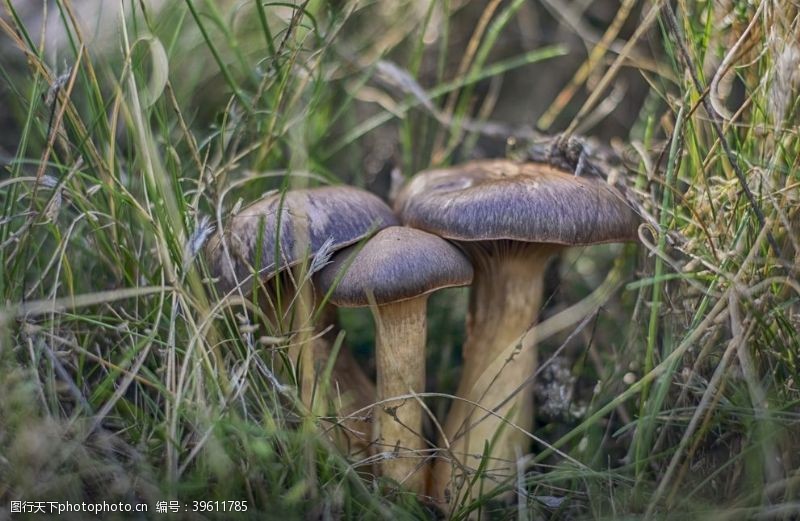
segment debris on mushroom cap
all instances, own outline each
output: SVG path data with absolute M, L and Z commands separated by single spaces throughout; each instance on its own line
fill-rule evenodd
M 337 253 L 330 264 L 318 274 L 318 283 L 325 293 L 336 283 L 330 301 L 337 306 L 356 307 L 370 305 L 368 293 L 372 292 L 376 304 L 380 305 L 414 298 L 443 288 L 467 285 L 472 281 L 473 269 L 469 261 L 457 247 L 439 237 L 417 229 L 396 226 L 382 229 L 360 249 L 357 244 Z
M 223 232 L 219 232 L 209 241 L 206 252 L 214 275 L 220 277 L 219 288 L 225 292 L 248 278 L 252 267 L 258 267 L 261 274 L 260 280 L 267 280 L 279 272 L 303 261 L 307 255 L 315 255 L 325 245 L 335 251 L 354 243 L 376 230 L 397 224 L 397 219 L 390 208 L 374 194 L 352 187 L 341 186 L 303 189 L 274 194 L 244 209 L 233 218 Z M 221 240 L 227 241 L 230 259 L 225 253 Z M 276 260 L 276 240 L 280 251 Z M 260 250 L 262 259 L 255 258 Z M 245 287 L 251 288 L 252 282 Z
M 599 178 L 577 176 L 542 163 L 517 163 L 506 160 L 473 161 L 446 169 L 422 171 L 413 177 L 396 199 L 395 208 L 405 225 L 419 228 L 452 240 L 469 241 L 506 239 L 527 242 L 541 242 L 568 245 L 579 245 L 636 240 L 639 218 L 615 189 Z

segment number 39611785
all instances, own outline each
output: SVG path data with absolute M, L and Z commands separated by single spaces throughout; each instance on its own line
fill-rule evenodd
M 208 500 L 204 501 L 193 501 L 192 504 L 191 510 L 195 512 L 246 512 L 248 509 L 247 501 L 243 500 L 230 500 L 226 501 L 216 500 Z

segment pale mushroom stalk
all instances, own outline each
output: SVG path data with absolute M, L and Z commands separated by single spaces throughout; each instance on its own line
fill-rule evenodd
M 393 397 L 425 392 L 425 365 L 427 321 L 426 317 L 427 295 L 421 297 L 375 307 L 376 344 L 377 401 L 379 405 L 376 411 L 374 438 L 379 450 L 386 454 L 401 450 L 421 453 L 427 446 L 421 430 L 423 423 L 423 410 L 416 398 L 389 399 Z M 412 490 L 422 491 L 424 484 L 424 472 L 417 472 L 425 459 L 420 458 L 400 457 L 381 463 L 382 472 Z
M 504 419 L 519 428 L 530 431 L 533 421 L 533 400 L 529 389 L 519 389 L 519 385 L 535 373 L 537 365 L 536 345 L 520 345 L 511 359 L 500 356 L 536 323 L 542 299 L 544 273 L 549 259 L 556 250 L 551 246 L 533 243 L 502 243 L 463 244 L 473 260 L 475 271 L 470 300 L 466 339 L 463 348 L 463 371 L 456 394 L 460 399 L 453 402 L 444 425 L 444 432 L 453 455 L 469 468 L 478 468 L 486 440 L 492 442 L 491 460 L 487 462 L 486 470 L 489 475 L 506 477 L 516 469 L 514 458 L 518 450 L 524 451 L 527 445 L 524 434 L 510 425 L 503 426 Z M 432 479 L 434 496 L 442 498 L 457 492 L 452 490 L 445 491 L 454 471 L 461 473 L 446 460 L 438 460 L 434 466 Z M 494 412 L 496 416 L 470 403 L 475 402 Z M 502 251 L 497 246 L 512 246 Z M 502 426 L 501 435 L 495 435 Z
M 315 364 L 316 342 L 313 338 L 315 328 L 304 326 L 310 323 L 314 308 L 313 301 L 313 293 L 311 287 L 307 284 L 298 289 L 293 310 L 295 319 L 294 323 L 300 326 L 298 337 L 289 349 L 289 355 L 293 363 L 297 364 L 296 374 L 299 380 L 298 385 L 302 402 L 308 407 L 314 416 L 321 414 L 321 401 L 318 397 L 314 398 L 313 394 L 316 383 Z
M 351 351 L 344 346 L 340 349 L 333 363 L 327 396 L 319 392 L 320 377 L 329 362 L 339 330 L 335 307 L 329 303 L 321 304 L 315 288 L 308 284 L 305 298 L 312 302 L 311 306 L 299 300 L 304 296 L 295 290 L 289 280 L 282 278 L 280 282 L 281 303 L 279 312 L 274 309 L 278 303 L 263 294 L 260 306 L 269 320 L 277 326 L 290 319 L 290 311 L 294 315 L 295 327 L 308 321 L 314 310 L 322 306 L 313 328 L 302 333 L 303 337 L 289 353 L 291 360 L 300 362 L 300 394 L 305 404 L 311 407 L 316 416 L 324 413 L 327 400 L 331 400 L 339 420 L 340 429 L 333 429 L 331 433 L 345 453 L 363 457 L 368 449 L 372 436 L 372 424 L 360 414 L 357 418 L 350 415 L 366 408 L 375 401 L 376 391 L 375 385 L 356 360 Z M 267 291 L 273 297 L 277 295 L 278 289 L 273 278 Z M 300 345 L 304 351 L 299 351 Z
M 372 380 L 364 371 L 349 348 L 343 345 L 333 363 L 330 385 L 330 392 L 341 429 L 337 432 L 338 444 L 348 454 L 360 457 L 366 456 L 372 434 L 372 426 L 364 410 L 375 401 L 376 387 Z M 326 303 L 320 315 L 317 330 L 330 329 L 326 334 L 315 339 L 313 343 L 315 368 L 314 373 L 319 373 L 326 367 L 333 352 L 333 347 L 340 330 L 337 324 L 335 307 Z M 360 410 L 357 416 L 351 417 Z
M 388 227 L 377 234 L 359 249 L 355 246 L 337 253 L 330 264 L 319 273 L 319 287 L 331 289 L 330 302 L 341 307 L 372 307 L 375 317 L 378 403 L 374 410 L 375 416 L 374 440 L 381 460 L 377 466 L 379 472 L 416 492 L 422 492 L 425 485 L 425 458 L 421 452 L 427 446 L 423 434 L 423 407 L 414 395 L 425 391 L 426 323 L 427 295 L 442 288 L 467 285 L 472 281 L 473 270 L 467 258 L 455 246 L 432 234 L 406 227 Z

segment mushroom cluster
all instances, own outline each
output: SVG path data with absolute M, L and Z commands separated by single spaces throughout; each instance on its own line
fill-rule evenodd
M 374 420 L 369 439 L 379 472 L 418 493 L 426 492 L 442 503 L 452 503 L 458 490 L 473 494 L 493 488 L 472 478 L 483 457 L 485 474 L 500 480 L 516 473 L 515 453 L 526 450 L 527 438 L 519 434 L 533 428 L 532 391 L 521 389 L 537 370 L 536 345 L 518 343 L 536 321 L 542 297 L 543 276 L 549 259 L 566 247 L 635 240 L 639 220 L 616 190 L 597 177 L 581 177 L 552 164 L 501 160 L 487 160 L 417 173 L 398 193 L 393 211 L 371 194 L 349 187 L 307 189 L 273 195 L 241 212 L 208 246 L 209 259 L 223 291 L 250 290 L 325 248 L 336 253 L 312 278 L 316 304 L 325 296 L 337 307 L 371 307 L 376 329 L 377 386 L 376 390 L 345 349 L 334 367 L 334 381 L 357 397 L 352 408 L 374 402 Z M 437 443 L 429 443 L 423 435 L 424 406 L 419 394 L 425 392 L 426 307 L 428 296 L 438 289 L 472 284 L 461 379 Z M 314 359 L 327 356 L 324 347 L 293 355 L 302 368 L 301 395 L 311 400 Z M 273 306 L 272 317 L 289 309 Z M 475 483 L 474 491 L 460 484 Z

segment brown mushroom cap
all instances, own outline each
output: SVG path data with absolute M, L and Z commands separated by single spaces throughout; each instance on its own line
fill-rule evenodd
M 371 193 L 353 187 L 337 186 L 295 190 L 271 195 L 242 210 L 230 221 L 224 236 L 228 242 L 231 258 L 227 259 L 221 242 L 223 237 L 218 233 L 210 240 L 206 250 L 214 275 L 220 277 L 219 287 L 224 291 L 231 289 L 237 280 L 242 283 L 251 273 L 252 267 L 258 267 L 263 281 L 317 253 L 328 240 L 332 252 L 359 241 L 375 230 L 397 224 L 397 218 L 383 201 Z M 280 250 L 276 258 L 276 240 Z M 256 258 L 260 248 L 261 259 Z M 300 237 L 295 237 L 299 229 Z
M 437 236 L 412 228 L 393 226 L 380 231 L 358 250 L 357 244 L 337 253 L 330 264 L 320 271 L 317 282 L 322 290 L 327 293 L 332 286 L 336 284 L 330 299 L 333 304 L 344 307 L 358 307 L 370 305 L 369 292 L 374 296 L 374 303 L 381 305 L 415 298 L 443 288 L 468 285 L 472 282 L 473 270 L 469 261 L 457 247 Z
M 472 241 L 506 240 L 560 244 L 570 246 L 636 240 L 639 219 L 618 192 L 600 179 L 580 177 L 541 163 L 517 163 L 506 160 L 487 160 L 471 162 L 451 168 L 419 172 L 403 189 L 396 200 L 395 208 L 405 225 L 425 230 L 451 240 Z

